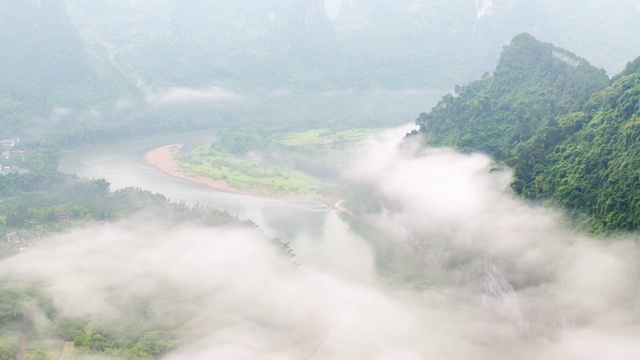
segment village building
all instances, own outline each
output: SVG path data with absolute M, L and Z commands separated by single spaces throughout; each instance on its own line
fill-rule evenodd
M 14 147 L 21 142 L 19 137 L 15 137 L 17 138 L 12 138 L 0 140 L 0 149 L 4 150 L 8 150 Z
M 18 174 L 23 174 L 31 172 L 28 168 L 24 168 L 18 165 L 0 165 L 0 173 L 1 175 L 5 175 L 13 173 Z
M 5 149 L 9 149 L 15 146 L 15 141 L 12 139 L 3 139 L 5 140 L 0 140 L 0 148 Z
M 56 213 L 56 217 L 57 221 L 61 222 L 64 221 L 69 221 L 70 219 L 70 215 L 66 213 Z
M 20 235 L 18 233 L 12 232 L 11 233 L 7 233 L 5 236 L 7 240 L 7 242 L 20 243 L 21 241 Z
M 20 143 L 20 138 L 13 138 L 9 139 L 0 140 L 0 160 L 7 165 L 0 164 L 0 175 L 17 174 L 23 174 L 31 172 L 28 169 L 16 164 L 17 163 L 23 164 L 27 157 L 27 151 L 22 149 L 15 149 L 15 146 Z

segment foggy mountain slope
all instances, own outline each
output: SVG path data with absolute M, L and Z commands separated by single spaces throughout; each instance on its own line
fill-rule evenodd
M 596 1 L 498 0 L 465 1 L 403 0 L 390 2 L 380 1 L 344 0 L 334 23 L 338 36 L 345 47 L 353 51 L 350 60 L 362 67 L 375 74 L 372 78 L 390 87 L 402 81 L 444 85 L 469 81 L 492 68 L 499 57 L 501 46 L 507 44 L 512 37 L 521 32 L 526 32 L 562 47 L 569 48 L 592 60 L 596 67 L 604 67 L 611 75 L 620 72 L 625 63 L 640 53 L 640 43 L 631 35 L 640 32 L 640 14 L 634 1 L 622 0 L 604 3 Z M 414 75 L 407 74 L 405 69 L 413 69 Z
M 466 78 L 468 69 L 477 69 L 478 65 L 474 60 L 462 54 L 468 49 L 470 30 L 473 19 L 473 4 L 462 0 L 451 2 L 436 2 L 403 0 L 391 2 L 385 1 L 344 1 L 340 11 L 334 22 L 337 33 L 343 45 L 348 51 L 346 57 L 356 75 L 353 80 L 356 86 L 381 86 L 396 87 L 406 84 L 417 88 L 429 84 L 444 86 L 449 86 L 460 78 Z
M 602 72 L 592 67 L 584 60 L 562 49 L 536 42 L 528 35 L 519 35 L 505 51 L 494 73 L 457 89 L 457 96 L 447 95 L 431 112 L 421 114 L 417 121 L 429 144 L 454 147 L 469 152 L 478 151 L 487 153 L 513 167 L 515 177 L 512 187 L 518 194 L 526 198 L 546 201 L 569 210 L 577 224 L 591 231 L 634 231 L 640 228 L 637 218 L 640 213 L 636 169 L 639 154 L 636 130 L 640 99 L 637 60 L 629 64 L 627 69 L 609 82 Z
M 378 75 L 377 80 L 389 85 L 396 79 L 426 83 L 449 84 L 469 81 L 492 68 L 499 57 L 500 48 L 518 33 L 525 32 L 560 46 L 572 49 L 593 61 L 596 67 L 604 67 L 611 74 L 619 72 L 625 63 L 640 53 L 640 42 L 633 38 L 633 34 L 640 32 L 638 21 L 640 15 L 632 1 L 622 0 L 604 3 L 597 1 L 575 2 L 532 0 L 500 0 L 456 1 L 404 0 L 391 2 L 377 1 L 345 0 L 334 23 L 341 41 L 354 52 L 352 61 L 365 61 L 362 65 L 370 71 L 387 71 Z M 414 78 L 404 72 L 403 67 L 413 69 Z
M 136 92 L 134 84 L 108 62 L 105 54 L 93 51 L 85 45 L 65 12 L 65 3 L 61 0 L 46 0 L 34 2 L 26 0 L 14 1 L 0 1 L 0 44 L 3 54 L 0 61 L 0 120 L 6 125 L 2 130 L 6 136 L 24 133 L 23 127 L 30 122 L 38 122 L 34 117 L 47 116 L 55 108 L 70 108 L 97 104 L 107 100 L 113 100 L 122 96 L 135 96 Z
M 103 4 L 78 0 L 71 0 L 74 20 L 90 42 L 102 38 L 117 45 L 122 50 L 118 55 L 118 62 L 125 63 L 151 85 L 160 88 L 170 86 L 203 86 L 215 83 L 227 83 L 258 86 L 271 85 L 276 86 L 285 84 L 297 76 L 288 74 L 285 69 L 307 71 L 303 63 L 307 61 L 323 62 L 337 47 L 333 38 L 331 26 L 322 1 L 290 1 L 282 0 L 260 1 L 198 1 L 187 4 L 175 1 L 165 1 L 161 3 L 149 3 Z M 103 13 L 96 13 L 94 8 L 105 7 L 107 11 Z M 126 15 L 120 15 L 123 7 L 131 9 Z M 119 27 L 112 27 L 112 20 L 116 20 Z
M 608 357 L 611 343 L 598 335 L 597 327 L 616 317 L 615 312 L 637 306 L 639 299 L 638 287 L 629 283 L 618 288 L 615 278 L 624 282 L 638 276 L 636 235 L 611 239 L 600 238 L 590 239 L 578 234 L 573 234 L 564 227 L 565 219 L 550 210 L 528 204 L 510 196 L 507 190 L 511 175 L 509 170 L 496 170 L 492 161 L 483 154 L 462 155 L 448 149 L 422 148 L 413 139 L 396 148 L 378 143 L 371 146 L 348 173 L 361 179 L 375 178 L 373 185 L 394 208 L 388 214 L 370 215 L 370 222 L 382 230 L 386 224 L 377 222 L 383 217 L 412 236 L 393 239 L 424 258 L 425 267 L 436 264 L 435 268 L 444 273 L 445 283 L 471 289 L 475 300 L 506 319 L 521 332 L 523 337 L 534 341 L 536 348 L 512 353 L 506 357 L 545 359 L 566 356 L 572 358 L 599 359 Z M 636 356 L 635 344 L 615 346 L 615 356 L 624 359 Z M 600 313 L 605 297 L 618 304 L 610 308 L 612 317 Z M 623 321 L 637 322 L 637 315 L 628 313 L 617 318 Z M 603 277 L 587 275 L 589 266 L 594 266 Z M 618 273 L 618 261 L 626 262 L 630 267 Z M 634 330 L 628 334 L 627 340 L 635 337 L 638 333 Z M 613 324 L 609 329 L 614 334 L 621 334 Z M 624 292 L 610 297 L 609 290 Z M 476 354 L 470 358 L 483 358 L 483 354 Z M 589 343 L 588 334 L 595 335 Z
M 169 0 L 154 3 L 125 0 L 110 3 L 81 0 L 69 0 L 71 17 L 89 43 L 100 45 L 103 40 L 121 50 L 118 54 L 119 63 L 124 64 L 154 86 L 201 86 L 224 83 L 229 85 L 308 86 L 326 88 L 443 88 L 472 80 L 493 67 L 499 56 L 501 47 L 517 34 L 525 31 L 545 40 L 578 52 L 612 74 L 620 71 L 625 63 L 640 53 L 640 43 L 631 36 L 640 31 L 639 12 L 631 0 L 617 0 L 605 4 L 593 0 L 582 2 L 559 2 L 543 0 L 458 0 L 452 1 L 420 0 L 378 1 L 344 0 L 335 18 L 329 20 L 323 1 L 297 0 L 191 2 L 187 5 Z M 306 17 L 313 18 L 313 31 L 306 27 Z M 285 44 L 296 44 L 292 49 Z
M 290 3 L 285 10 L 276 20 L 276 28 L 273 39 L 274 45 L 274 52 L 281 53 L 283 57 L 291 56 L 296 57 L 303 56 L 310 64 L 336 61 L 338 48 L 338 42 L 327 14 L 322 0 L 298 0 Z

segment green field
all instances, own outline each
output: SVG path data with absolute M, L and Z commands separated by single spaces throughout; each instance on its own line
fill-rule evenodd
M 233 155 L 225 150 L 206 145 L 196 149 L 187 157 L 178 158 L 179 166 L 186 172 L 218 180 L 225 180 L 233 187 L 241 191 L 268 195 L 275 194 L 284 196 L 289 195 L 295 195 L 303 197 L 320 197 L 320 180 L 282 165 L 273 164 L 257 159 L 246 158 Z
M 242 155 L 234 154 L 216 142 L 198 147 L 187 156 L 175 155 L 176 161 L 184 172 L 202 176 L 217 180 L 224 180 L 231 186 L 241 191 L 270 196 L 316 200 L 331 197 L 333 191 L 329 190 L 331 179 L 316 174 L 312 175 L 309 171 L 303 171 L 301 165 L 317 164 L 317 166 L 306 166 L 316 169 L 332 164 L 325 164 L 338 153 L 342 153 L 381 130 L 357 129 L 337 132 L 326 129 L 316 129 L 303 132 L 291 132 L 267 136 L 263 141 L 271 145 L 260 153 L 268 153 L 267 156 L 250 153 Z M 225 139 L 225 143 L 233 143 L 233 139 Z
M 327 129 L 316 129 L 303 132 L 292 132 L 286 133 L 280 136 L 276 136 L 275 141 L 283 145 L 308 147 L 311 146 L 321 146 L 327 148 L 335 148 L 344 145 L 351 145 L 356 144 L 381 131 L 380 129 L 355 129 L 337 132 Z

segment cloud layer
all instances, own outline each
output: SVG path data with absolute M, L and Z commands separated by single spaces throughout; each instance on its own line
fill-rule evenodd
M 173 87 L 163 92 L 151 94 L 147 96 L 147 102 L 153 105 L 176 104 L 193 102 L 208 103 L 214 103 L 214 104 L 231 102 L 241 99 L 240 95 L 226 88 L 216 86 L 202 89 L 195 89 L 184 87 Z

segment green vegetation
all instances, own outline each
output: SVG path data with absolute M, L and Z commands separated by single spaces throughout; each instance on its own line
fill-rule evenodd
M 456 87 L 456 95 L 446 95 L 431 112 L 421 114 L 416 121 L 423 131 L 429 134 L 429 144 L 454 146 L 464 151 L 482 151 L 494 156 L 497 160 L 504 161 L 512 158 L 512 152 L 517 145 L 528 140 L 544 122 L 561 114 L 565 114 L 586 101 L 592 93 L 602 89 L 608 84 L 608 79 L 603 71 L 593 68 L 583 59 L 557 48 L 550 44 L 541 42 L 527 34 L 520 34 L 506 47 L 494 73 L 462 87 Z M 558 53 L 579 65 L 570 64 L 554 55 Z
M 57 171 L 59 144 L 52 138 L 31 142 L 22 142 L 14 148 L 24 150 L 27 155 L 24 161 L 19 164 L 29 169 L 29 173 L 11 173 L 0 176 L 0 254 L 0 258 L 11 256 L 19 251 L 36 245 L 44 238 L 54 233 L 64 232 L 84 225 L 119 220 L 141 211 L 155 211 L 179 222 L 185 220 L 209 225 L 242 224 L 237 217 L 210 207 L 171 202 L 164 196 L 135 188 L 128 188 L 115 191 L 110 191 L 110 183 L 103 179 L 85 179 L 69 174 L 63 174 Z M 18 234 L 16 238 L 5 238 L 5 234 Z
M 38 283 L 18 283 L 0 277 L 0 359 L 15 359 L 22 346 L 28 359 L 56 359 L 60 353 L 64 341 L 72 341 L 76 349 L 72 355 L 80 358 L 98 354 L 109 357 L 128 359 L 155 359 L 183 344 L 184 340 L 175 331 L 177 325 L 185 321 L 182 309 L 174 307 L 176 294 L 170 287 L 147 298 L 120 300 L 114 295 L 114 305 L 126 315 L 110 320 L 101 316 L 67 317 L 58 313 L 52 300 L 46 293 L 46 286 Z M 237 217 L 210 207 L 196 204 L 191 206 L 181 202 L 172 202 L 162 195 L 134 188 L 111 191 L 107 181 L 80 179 L 74 176 L 54 173 L 48 175 L 38 174 L 1 176 L 0 227 L 0 259 L 40 246 L 47 236 L 83 226 L 103 226 L 103 223 L 125 219 L 138 212 L 147 212 L 167 226 L 181 226 L 187 223 L 208 227 L 224 226 L 255 227 L 251 221 L 239 221 Z M 264 237 L 264 241 L 271 241 L 280 248 L 285 256 L 294 257 L 288 242 Z
M 34 324 L 33 311 L 36 308 L 42 311 L 45 316 L 52 316 L 55 312 L 51 300 L 44 296 L 33 286 L 25 284 L 5 283 L 0 285 L 0 359 L 6 360 L 16 359 L 25 332 L 30 331 L 33 333 L 44 330 Z
M 133 188 L 121 189 L 113 192 L 109 190 L 110 184 L 103 179 L 91 180 L 81 179 L 74 176 L 54 173 L 48 176 L 33 174 L 20 175 L 12 174 L 0 177 L 0 233 L 3 237 L 0 241 L 0 259 L 17 253 L 22 248 L 27 249 L 36 245 L 44 238 L 54 233 L 64 232 L 83 225 L 100 223 L 122 219 L 143 210 L 151 210 L 163 214 L 177 222 L 185 220 L 210 225 L 241 224 L 235 216 L 212 208 L 200 206 L 189 206 L 184 203 L 169 202 L 165 196 Z M 4 235 L 13 233 L 19 236 L 14 239 Z
M 537 41 L 526 34 L 517 36 L 505 49 L 495 72 L 465 86 L 456 88 L 456 96 L 448 95 L 429 113 L 424 113 L 416 120 L 429 145 L 453 146 L 463 151 L 482 151 L 514 168 L 513 190 L 524 198 L 545 201 L 570 210 L 570 215 L 577 225 L 596 232 L 640 229 L 640 178 L 638 174 L 640 150 L 637 133 L 640 95 L 639 59 L 629 63 L 628 68 L 610 81 L 599 71 L 571 53 Z
M 95 354 L 125 359 L 155 359 L 183 344 L 183 340 L 175 331 L 177 325 L 185 321 L 183 311 L 174 306 L 176 293 L 170 287 L 150 296 L 154 301 L 144 298 L 122 301 L 115 295 L 114 304 L 125 316 L 110 320 L 100 316 L 66 317 L 58 313 L 51 298 L 46 293 L 44 284 L 11 282 L 0 278 L 0 359 L 15 359 L 22 346 L 28 359 L 53 359 L 59 356 L 64 341 L 72 341 L 76 348 L 72 355 L 81 358 Z M 0 232 L 14 235 L 0 239 L 0 258 L 16 254 L 20 248 L 29 249 L 39 246 L 45 236 L 88 225 L 101 226 L 103 222 L 127 218 L 140 211 L 150 212 L 168 226 L 181 226 L 187 223 L 208 227 L 227 225 L 254 228 L 251 221 L 239 221 L 236 216 L 202 205 L 189 206 L 182 202 L 171 202 L 164 196 L 133 188 L 122 189 L 114 192 L 109 191 L 109 184 L 103 180 L 86 180 L 59 174 L 57 177 L 41 177 L 29 180 L 20 176 L 2 176 L 4 196 L 0 208 Z M 269 239 L 264 236 L 264 241 L 272 241 L 290 258 L 294 256 L 289 244 L 279 239 Z
M 202 147 L 192 152 L 188 158 L 180 158 L 179 165 L 186 173 L 198 175 L 213 179 L 226 181 L 230 186 L 241 191 L 283 197 L 296 197 L 312 199 L 320 197 L 319 180 L 303 173 L 281 165 L 271 164 L 260 159 L 256 155 L 252 160 L 250 156 L 244 157 L 237 156 L 212 143 L 207 147 Z
M 77 349 L 70 356 L 79 356 L 93 354 L 102 354 L 127 359 L 154 359 L 175 348 L 178 343 L 171 327 L 171 320 L 159 309 L 148 308 L 143 314 L 137 314 L 136 322 L 124 320 L 112 321 L 89 319 L 69 319 L 58 314 L 51 298 L 47 296 L 35 285 L 24 283 L 2 283 L 0 289 L 0 359 L 15 359 L 22 346 L 27 359 L 57 359 L 65 341 L 72 341 Z M 144 304 L 122 304 L 123 308 L 131 310 Z
M 556 203 L 574 209 L 573 217 L 578 218 L 581 212 L 587 214 L 586 225 L 598 232 L 613 230 L 640 230 L 640 137 L 640 104 L 640 71 L 620 77 L 608 88 L 595 94 L 580 110 L 547 123 L 533 138 L 518 149 L 515 164 L 517 190 L 530 198 L 551 199 Z
M 332 181 L 345 151 L 351 149 L 366 138 L 380 131 L 375 129 L 357 129 L 341 131 L 322 129 L 294 132 L 266 134 L 248 130 L 235 129 L 221 132 L 217 141 L 194 150 L 187 156 L 175 156 L 177 161 L 185 173 L 198 175 L 217 180 L 224 180 L 231 186 L 241 191 L 283 197 L 317 200 L 336 194 Z
M 380 132 L 380 129 L 355 129 L 340 131 L 334 131 L 327 129 L 316 129 L 302 132 L 291 132 L 283 134 L 275 140 L 278 143 L 287 146 L 296 147 L 300 147 L 308 151 L 332 149 L 348 147 L 362 141 L 375 134 Z

